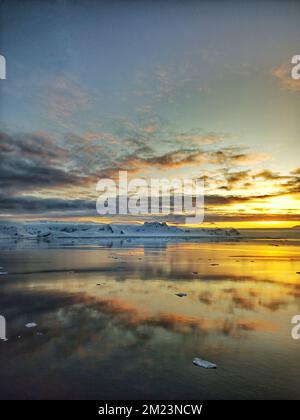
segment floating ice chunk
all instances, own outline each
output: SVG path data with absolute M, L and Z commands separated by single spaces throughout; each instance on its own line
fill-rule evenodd
M 38 325 L 34 322 L 29 323 L 25 324 L 25 327 L 29 328 L 33 328 L 37 326 Z
M 194 365 L 208 369 L 216 369 L 217 367 L 217 365 L 208 361 L 201 359 L 196 357 L 196 358 L 193 359 L 193 363 Z
M 176 296 L 180 297 L 184 297 L 188 295 L 185 293 L 183 293 L 179 292 L 181 293 L 176 293 Z
M 7 272 L 0 272 L 0 275 L 7 275 L 9 273 Z

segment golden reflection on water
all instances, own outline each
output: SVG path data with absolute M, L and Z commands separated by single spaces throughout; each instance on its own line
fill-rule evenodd
M 280 359 L 294 367 L 299 361 L 297 348 L 290 336 L 291 317 L 300 311 L 300 275 L 295 273 L 300 270 L 300 247 L 290 244 L 275 246 L 265 243 L 254 242 L 250 243 L 195 243 L 169 244 L 160 247 L 42 250 L 35 251 L 29 250 L 7 254 L 10 277 L 2 286 L 5 293 L 20 296 L 22 301 L 31 298 L 34 303 L 33 315 L 48 340 L 63 340 L 63 350 L 68 357 L 77 358 L 82 364 L 91 359 L 108 363 L 116 351 L 121 348 L 129 358 L 134 355 L 138 360 L 142 354 L 135 351 L 142 344 L 155 342 L 157 347 L 173 357 L 175 348 L 179 358 L 177 362 L 185 372 L 186 367 L 181 358 L 188 354 L 188 358 L 206 353 L 207 357 L 219 362 L 223 357 L 224 368 L 227 363 L 234 366 L 234 357 L 242 357 L 242 368 L 248 369 L 249 360 L 254 358 L 261 368 L 270 363 L 275 374 L 274 366 Z M 143 354 L 142 363 L 147 372 L 148 364 L 153 370 L 157 355 L 148 349 Z M 45 309 L 42 303 L 36 310 L 37 302 L 48 302 Z M 255 372 L 249 371 L 253 381 L 257 380 Z M 177 297 L 178 292 L 185 292 L 187 297 Z M 222 377 L 221 381 L 226 388 L 226 376 Z M 244 356 L 237 356 L 237 348 Z M 227 393 L 220 387 L 219 394 Z
M 47 260 L 40 258 L 37 266 L 28 264 L 27 271 L 34 270 L 26 283 L 26 287 L 45 292 L 71 293 L 76 301 L 80 300 L 88 304 L 101 305 L 100 309 L 132 325 L 145 323 L 172 329 L 190 328 L 203 330 L 222 331 L 230 328 L 234 334 L 241 330 L 275 331 L 280 329 L 285 321 L 283 314 L 296 313 L 299 308 L 300 287 L 299 276 L 295 273 L 299 269 L 300 259 L 299 247 L 293 246 L 274 247 L 267 244 L 224 244 L 172 244 L 165 248 L 80 250 L 47 251 Z M 56 272 L 39 275 L 39 271 L 51 271 L 47 265 L 49 258 L 49 252 L 53 254 Z M 187 293 L 186 297 L 181 298 L 175 295 L 179 292 Z M 23 287 L 23 283 L 19 282 L 15 287 Z

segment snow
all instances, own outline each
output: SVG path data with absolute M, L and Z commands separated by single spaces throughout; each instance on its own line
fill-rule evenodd
M 237 237 L 240 233 L 234 229 L 221 229 L 215 228 L 211 229 L 195 228 L 186 229 L 168 225 L 164 222 L 146 222 L 143 224 L 104 224 L 89 222 L 82 223 L 66 222 L 34 221 L 36 222 L 0 222 L 0 239 L 40 239 L 49 240 L 57 238 L 101 238 L 124 237 L 181 237 Z

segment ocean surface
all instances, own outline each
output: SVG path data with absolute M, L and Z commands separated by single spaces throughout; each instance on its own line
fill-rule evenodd
M 0 271 L 9 273 L 0 276 L 0 314 L 6 317 L 7 341 L 0 340 L 0 399 L 8 399 L 186 399 L 300 399 L 300 340 L 293 340 L 291 334 L 293 316 L 300 312 L 300 242 L 280 235 L 272 239 L 252 239 L 236 241 L 215 241 L 117 240 L 96 241 L 82 244 L 66 243 L 54 244 L 36 241 L 4 243 L 0 246 Z M 192 362 L 196 356 L 217 364 L 217 370 L 208 370 L 194 366 Z M 38 324 L 33 329 L 24 326 L 31 322 Z M 177 297 L 179 292 L 186 293 L 187 297 Z

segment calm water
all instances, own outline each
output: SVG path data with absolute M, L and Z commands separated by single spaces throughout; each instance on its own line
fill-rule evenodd
M 219 399 L 300 398 L 300 342 L 291 339 L 291 317 L 300 313 L 300 274 L 300 247 L 296 244 L 282 243 L 278 246 L 268 242 L 198 243 L 150 242 L 143 243 L 116 242 L 93 246 L 50 248 L 13 247 L 1 251 L 0 264 L 9 274 L 0 276 L 0 313 L 7 318 L 7 342 L 0 341 L 0 398 L 134 399 Z M 218 364 L 217 370 L 207 370 L 196 367 L 192 364 L 193 357 L 201 357 Z M 24 325 L 28 322 L 37 322 L 37 328 L 27 329 Z M 181 298 L 176 296 L 176 292 L 185 292 L 189 296 Z

